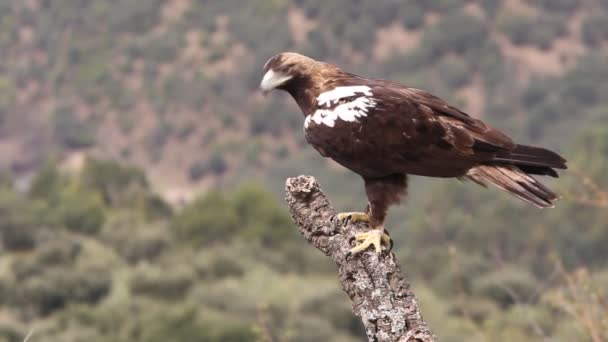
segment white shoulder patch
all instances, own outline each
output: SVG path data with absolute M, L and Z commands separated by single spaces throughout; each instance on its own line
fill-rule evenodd
M 370 86 L 343 86 L 341 87 L 337 87 L 329 91 L 325 92 L 321 94 L 317 97 L 317 101 L 320 106 L 330 105 L 334 102 L 336 102 L 343 98 L 354 96 L 358 93 L 362 93 L 363 95 L 370 96 L 372 95 Z
M 349 122 L 356 122 L 357 118 L 367 116 L 368 110 L 374 107 L 377 103 L 373 97 L 370 86 L 345 86 L 343 87 L 337 87 L 321 94 L 317 98 L 318 106 L 325 107 L 329 107 L 340 102 L 340 100 L 358 95 L 361 95 L 355 98 L 350 101 L 339 104 L 333 108 L 321 109 L 317 109 L 312 115 L 308 115 L 305 120 L 304 127 L 306 129 L 312 121 L 318 124 L 323 124 L 329 127 L 334 127 L 337 119 Z

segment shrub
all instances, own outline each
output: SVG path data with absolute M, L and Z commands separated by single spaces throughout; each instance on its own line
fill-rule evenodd
M 190 166 L 189 171 L 189 178 L 193 181 L 197 181 L 201 179 L 206 175 L 210 174 L 217 175 L 221 175 L 229 168 L 221 152 L 217 152 L 213 152 L 209 159 L 195 162 Z
M 63 308 L 70 302 L 83 302 L 92 304 L 96 303 L 108 294 L 111 286 L 111 280 L 108 274 L 107 270 L 101 270 L 92 268 L 80 270 L 78 269 L 72 270 L 64 268 L 52 268 L 44 270 L 40 275 L 27 278 L 21 281 L 19 285 L 14 289 L 15 293 L 13 297 L 12 305 L 23 308 L 31 308 L 42 316 L 49 315 L 55 311 Z
M 525 14 L 520 14 L 508 11 L 500 12 L 497 22 L 498 29 L 508 35 L 512 43 L 516 45 L 522 45 L 529 44 L 534 45 L 542 49 L 548 49 L 556 38 L 562 36 L 567 32 L 564 24 L 568 19 L 561 16 L 555 16 L 534 18 Z
M 508 35 L 512 43 L 516 45 L 522 45 L 528 43 L 528 36 L 532 28 L 532 18 L 526 15 L 506 11 L 500 13 L 497 19 L 497 25 L 498 29 Z
M 239 234 L 248 240 L 257 239 L 267 246 L 275 246 L 279 245 L 283 242 L 290 240 L 294 237 L 291 220 L 282 208 L 277 204 L 277 200 L 268 192 L 258 185 L 242 185 L 234 194 L 233 202 L 241 224 L 243 228 Z
M 74 117 L 72 110 L 68 107 L 60 107 L 55 111 L 54 120 L 54 130 L 56 138 L 66 147 L 75 149 L 88 147 L 95 144 L 95 140 L 93 127 L 90 126 Z
M 109 16 L 109 25 L 113 31 L 124 31 L 136 33 L 144 33 L 156 26 L 159 20 L 161 5 L 165 0 L 152 0 L 148 1 L 128 0 L 118 0 L 114 5 L 113 15 Z
M 160 151 L 168 141 L 173 132 L 174 128 L 172 124 L 164 120 L 162 120 L 147 138 L 147 145 L 154 151 Z
M 236 258 L 226 255 L 217 255 L 212 261 L 210 267 L 208 271 L 208 275 L 216 278 L 235 277 L 239 277 L 243 275 L 245 271 L 243 266 L 240 264 Z
M 354 336 L 362 336 L 364 332 L 360 319 L 353 315 L 351 307 L 347 301 L 343 300 L 341 294 L 336 291 L 320 295 L 316 298 L 313 298 L 304 304 L 302 308 L 303 313 L 313 313 L 327 319 L 336 328 L 344 331 Z
M 499 270 L 478 277 L 473 284 L 473 291 L 478 293 L 493 300 L 504 308 L 519 301 L 526 301 L 531 299 L 537 288 L 538 284 L 534 277 L 524 270 L 515 268 Z
M 479 57 L 477 61 L 468 61 L 470 65 L 476 65 L 484 80 L 484 84 L 488 89 L 488 91 L 492 91 L 497 87 L 503 84 L 506 78 L 508 77 L 501 49 L 499 45 L 496 42 L 488 40 L 481 48 L 479 51 Z
M 220 192 L 212 192 L 204 196 L 200 197 L 179 212 L 172 221 L 172 227 L 178 235 L 178 236 L 187 241 L 202 244 L 209 244 L 220 241 L 227 241 L 231 240 L 234 234 L 241 226 L 238 215 L 235 209 L 225 197 Z
M 68 190 L 61 196 L 59 206 L 54 209 L 60 223 L 71 231 L 89 235 L 98 233 L 101 228 L 105 219 L 105 209 L 102 200 L 97 194 L 78 190 Z
M 193 273 L 183 269 L 164 270 L 147 268 L 144 268 L 137 271 L 131 280 L 130 284 L 131 290 L 134 294 L 138 294 L 150 296 L 161 299 L 168 300 L 175 300 L 184 297 L 193 283 Z
M 0 76 L 0 113 L 2 113 L 1 118 L 4 119 L 6 107 L 14 101 L 17 91 L 15 82 L 11 78 L 7 77 Z M 4 120 L 0 121 L 1 122 Z
M 132 116 L 127 113 L 120 113 L 118 117 L 118 124 L 120 128 L 123 135 L 128 135 L 132 132 L 135 127 L 135 122 Z
M 582 33 L 583 39 L 588 46 L 592 47 L 596 46 L 602 42 L 608 40 L 608 17 L 604 14 L 598 14 L 586 18 L 582 25 Z
M 50 200 L 59 196 L 60 191 L 67 183 L 67 178 L 60 174 L 56 164 L 53 160 L 48 160 L 37 173 L 32 181 L 28 195 L 34 198 Z
M 440 63 L 438 68 L 439 72 L 439 76 L 447 82 L 448 86 L 454 88 L 458 88 L 463 86 L 468 83 L 471 75 L 472 71 L 467 63 L 463 59 L 457 58 L 446 58 Z
M 419 29 L 424 23 L 425 13 L 420 1 L 408 1 L 399 6 L 399 17 L 401 20 L 404 27 L 409 30 Z
M 195 182 L 201 179 L 207 174 L 208 170 L 207 161 L 205 160 L 200 160 L 202 161 L 197 161 L 193 163 L 190 167 L 188 172 L 189 178 L 190 180 Z
M 362 18 L 357 21 L 355 26 L 348 20 L 341 35 L 337 35 L 341 41 L 346 42 L 352 47 L 352 49 L 361 53 L 368 54 L 372 50 L 376 40 L 375 32 L 377 27 L 371 18 Z
M 250 133 L 253 135 L 259 135 L 268 133 L 274 136 L 278 136 L 281 133 L 282 123 L 281 117 L 283 108 L 279 105 L 275 103 L 270 104 L 262 107 L 257 107 L 252 110 L 249 115 L 250 129 Z
M 479 47 L 480 43 L 485 41 L 487 35 L 485 26 L 478 18 L 462 13 L 449 14 L 437 24 L 425 32 L 421 42 L 421 53 L 428 63 L 428 59 L 434 61 L 447 52 L 454 52 L 462 54 L 466 54 L 469 50 Z
M 424 4 L 426 10 L 436 11 L 441 12 L 446 12 L 456 10 L 462 6 L 462 1 L 458 0 L 428 0 L 424 1 L 419 1 Z
M 566 31 L 565 23 L 569 20 L 566 17 L 553 15 L 548 17 L 544 16 L 538 19 L 536 24 L 532 26 L 529 39 L 530 43 L 542 49 L 549 49 L 553 41 L 557 38 L 565 35 Z
M 288 29 L 278 30 L 275 28 L 280 27 L 287 28 L 287 3 L 281 2 L 267 2 L 250 1 L 240 4 L 240 10 L 232 13 L 228 24 L 229 31 L 232 33 L 236 40 L 241 42 L 251 49 L 256 49 L 257 54 L 269 56 L 278 51 L 284 50 L 291 45 L 292 39 L 291 35 Z M 267 44 L 258 44 L 263 41 Z M 256 18 L 256 20 L 251 20 L 251 18 Z
M 184 141 L 188 139 L 196 129 L 196 128 L 195 124 L 191 122 L 186 122 L 177 132 L 177 137 L 182 141 Z
M 183 46 L 183 36 L 178 32 L 170 31 L 169 33 L 145 42 L 141 47 L 141 57 L 147 61 L 155 64 L 162 63 L 166 63 L 174 60 L 177 56 L 181 47 Z
M 543 103 L 548 95 L 555 90 L 552 84 L 552 80 L 533 79 L 525 90 L 522 96 L 522 101 L 526 107 L 533 107 Z
M 234 127 L 237 122 L 234 114 L 227 111 L 222 111 L 219 115 L 219 117 L 221 121 L 223 126 L 226 128 Z
M 32 249 L 36 243 L 36 236 L 39 229 L 33 218 L 33 213 L 28 203 L 19 198 L 12 190 L 0 190 L 0 236 L 4 249 L 11 251 Z
M 84 187 L 100 193 L 104 201 L 107 205 L 114 206 L 118 205 L 122 196 L 123 198 L 130 188 L 149 189 L 148 181 L 143 171 L 137 167 L 122 165 L 114 161 L 106 161 L 89 158 L 86 163 L 81 175 L 82 182 Z
M 152 342 L 177 341 L 227 342 L 259 341 L 261 337 L 252 326 L 240 323 L 233 323 L 218 319 L 214 321 L 202 321 L 201 323 L 194 310 L 182 309 L 180 310 L 166 311 L 155 313 L 151 320 L 145 325 L 148 329 L 143 329 L 141 340 Z
M 228 167 L 226 162 L 222 154 L 221 153 L 216 151 L 210 157 L 208 162 L 209 170 L 212 173 L 216 175 L 220 175 L 224 173 L 227 169 Z
M 136 263 L 142 261 L 149 261 L 151 262 L 161 255 L 169 246 L 171 241 L 170 234 L 164 225 L 156 225 L 148 226 L 147 222 L 142 222 L 141 218 L 138 213 L 130 212 L 121 212 L 110 217 L 106 223 L 101 234 L 102 241 L 113 248 L 120 255 L 130 263 Z
M 493 17 L 496 13 L 501 4 L 501 0 L 479 0 L 480 5 L 481 5 L 487 14 L 491 17 Z
M 63 235 L 61 239 L 44 241 L 46 242 L 37 249 L 34 255 L 34 261 L 36 265 L 43 268 L 43 269 L 52 266 L 60 266 L 71 265 L 82 252 L 82 245 L 76 238 L 72 239 Z
M 540 7 L 547 10 L 554 11 L 571 12 L 575 10 L 579 5 L 579 0 L 527 0 L 527 2 L 535 6 Z

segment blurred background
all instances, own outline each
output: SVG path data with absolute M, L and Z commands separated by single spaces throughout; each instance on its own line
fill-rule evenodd
M 232 0 L 3 0 L 0 9 L 0 341 L 21 341 L 31 332 L 30 341 L 362 341 L 365 335 L 337 281 L 335 266 L 301 238 L 289 218 L 281 196 L 286 176 L 314 174 L 335 206 L 342 211 L 361 210 L 366 203 L 361 179 L 313 152 L 302 137 L 303 118 L 293 100 L 279 91 L 264 99 L 257 90 L 264 61 L 279 51 L 291 50 L 338 64 L 349 71 L 372 77 L 387 78 L 430 91 L 525 142 L 557 150 L 569 159 L 570 169 L 558 180 L 542 179 L 564 196 L 555 209 L 540 211 L 497 191 L 449 180 L 413 178 L 406 204 L 392 210 L 387 228 L 396 241 L 395 250 L 421 302 L 424 316 L 444 341 L 608 341 L 608 2 L 601 0 L 412 0 L 408 1 Z

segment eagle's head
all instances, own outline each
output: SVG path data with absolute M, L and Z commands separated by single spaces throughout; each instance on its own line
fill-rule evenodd
M 288 91 L 293 87 L 302 85 L 309 82 L 319 69 L 323 63 L 315 61 L 315 60 L 300 54 L 292 52 L 283 52 L 271 57 L 265 64 L 263 68 L 264 75 L 260 85 L 260 87 L 265 94 L 275 89 L 280 89 Z

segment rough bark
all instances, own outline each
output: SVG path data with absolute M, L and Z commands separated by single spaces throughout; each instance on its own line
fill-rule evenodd
M 354 256 L 347 256 L 355 235 L 368 229 L 366 223 L 342 222 L 336 219 L 336 213 L 313 176 L 300 176 L 286 180 L 286 198 L 292 218 L 307 241 L 333 259 L 338 267 L 339 281 L 351 300 L 353 313 L 362 319 L 369 341 L 429 342 L 438 340 L 421 316 L 418 302 L 407 281 L 402 274 L 395 254 L 385 252 L 378 254 L 370 250 Z

